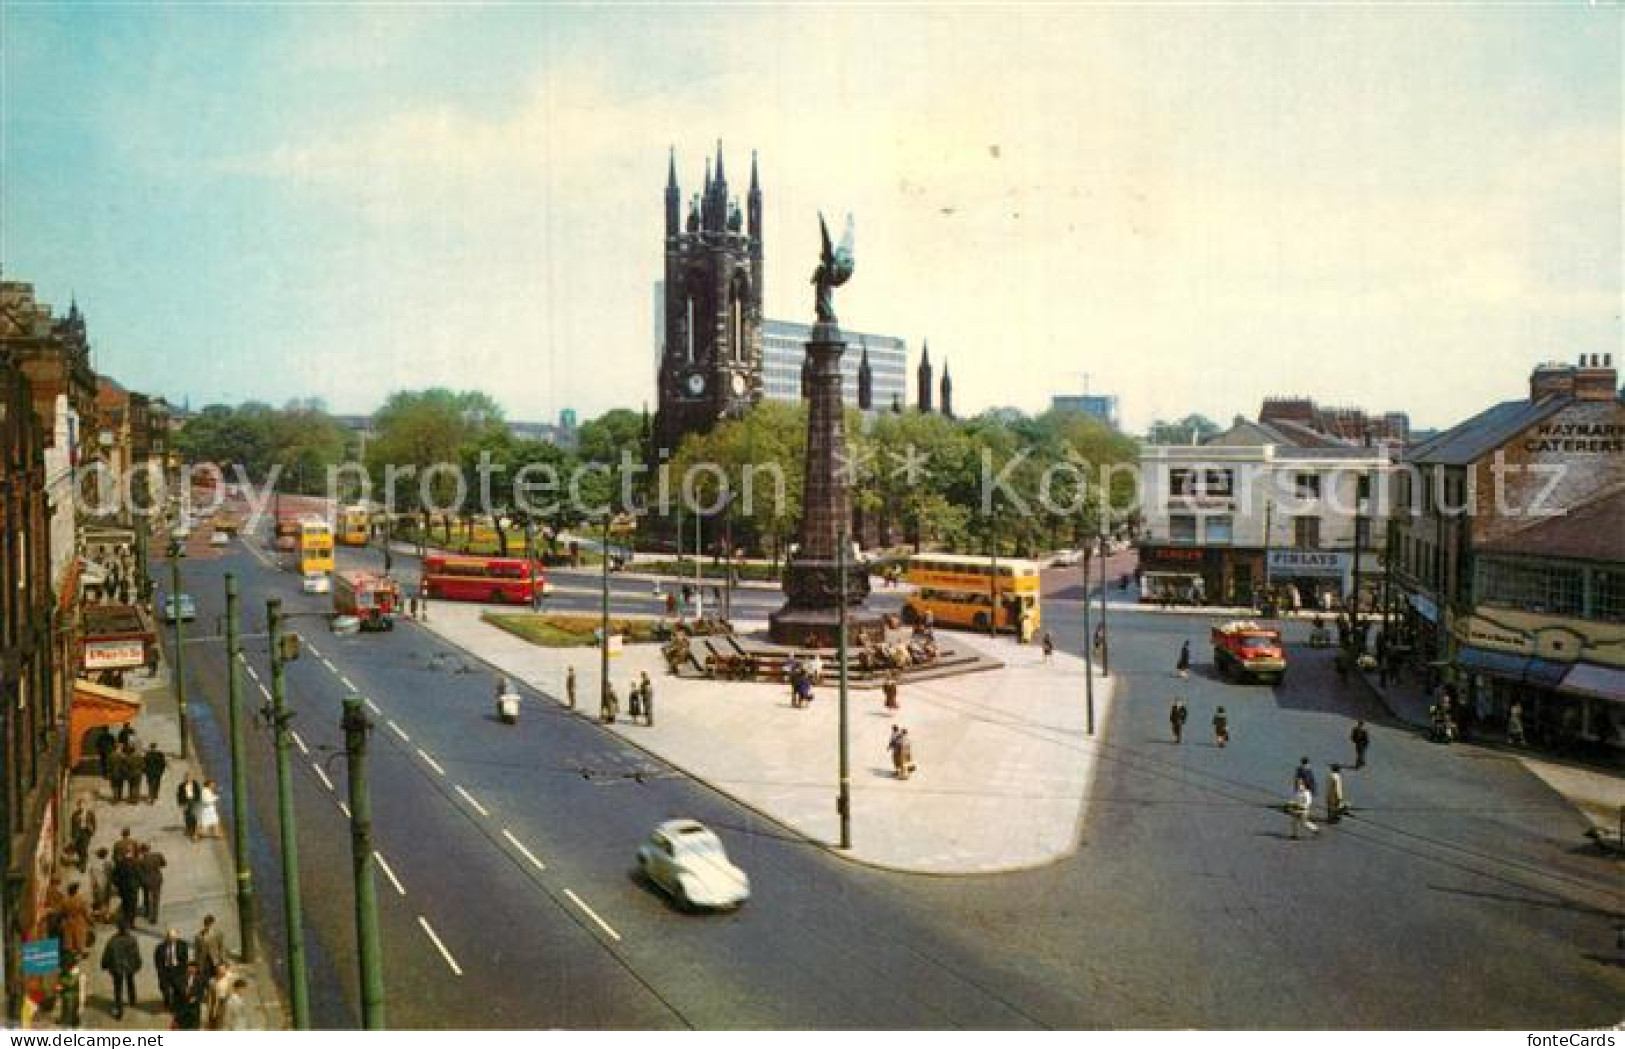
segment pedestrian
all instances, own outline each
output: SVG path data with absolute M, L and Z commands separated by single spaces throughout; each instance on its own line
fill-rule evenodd
M 1214 715 L 1212 721 L 1216 744 L 1219 748 L 1224 748 L 1229 741 L 1228 720 L 1226 711 L 1223 706 L 1219 706 Z
M 215 967 L 213 976 L 208 982 L 204 1000 L 204 1013 L 207 1029 L 220 1030 L 223 1018 L 223 1005 L 231 990 L 234 977 L 228 964 L 220 963 Z
M 575 668 L 571 666 L 567 668 L 566 683 L 567 707 L 572 710 L 576 709 L 577 691 L 577 681 Z
M 167 769 L 167 759 L 156 743 L 151 743 L 143 760 L 143 767 L 148 793 L 148 804 L 155 803 L 161 783 Z
M 81 873 L 85 873 L 88 867 L 90 852 L 90 843 L 97 829 L 97 819 L 93 810 L 89 808 L 84 797 L 80 796 L 77 800 L 75 808 L 70 818 L 70 832 L 77 862 Z
M 414 620 L 419 619 L 419 598 L 415 594 L 408 597 L 409 617 Z
M 1188 678 L 1191 662 L 1190 643 L 1187 638 L 1182 644 L 1176 663 L 1176 671 L 1181 678 Z
M 187 771 L 176 793 L 176 803 L 182 810 L 186 835 L 189 840 L 196 841 L 198 834 L 198 825 L 201 803 L 202 786 L 196 780 L 192 772 Z
M 1050 631 L 1046 630 L 1042 636 L 1042 642 L 1041 640 L 1044 661 L 1049 662 L 1053 656 L 1054 648 L 1054 643 L 1052 635 Z
M 808 669 L 808 676 L 812 685 L 819 685 L 823 684 L 824 664 L 821 654 L 815 653 L 809 662 Z
M 201 1028 L 203 1002 L 206 995 L 208 982 L 199 964 L 194 960 L 189 962 L 177 986 L 173 1008 L 176 1026 L 180 1030 L 195 1031 Z
M 59 1022 L 63 1028 L 75 1029 L 80 1026 L 86 994 L 86 984 L 79 954 L 68 953 L 63 956 L 55 990 L 59 1009 Z
M 1326 823 L 1337 823 L 1348 810 L 1341 773 L 1342 769 L 1341 764 L 1330 764 L 1326 800 Z
M 1507 720 L 1507 741 L 1509 745 L 1520 746 L 1526 745 L 1523 717 L 1523 710 L 1521 702 L 1515 700 L 1509 709 Z
M 232 980 L 231 988 L 221 1005 L 221 1013 L 220 1030 L 241 1031 L 252 1029 L 249 1020 L 249 1010 L 245 994 L 248 982 L 245 978 L 237 977 Z
M 213 973 L 228 962 L 222 933 L 213 914 L 205 914 L 200 930 L 194 935 L 193 946 L 193 955 L 205 974 Z
M 899 708 L 899 702 L 898 695 L 899 691 L 898 678 L 896 672 L 891 672 L 886 677 L 883 684 L 884 705 L 889 715 L 894 715 Z
M 126 1001 L 132 1008 L 136 1002 L 134 976 L 143 967 L 140 948 L 127 922 L 121 922 L 118 929 L 107 941 L 101 959 L 101 968 L 110 974 L 114 989 L 114 1003 L 112 1013 L 114 1019 L 121 1019 Z
M 124 745 L 121 751 L 125 784 L 125 801 L 132 804 L 139 803 L 141 799 L 141 783 L 144 773 L 144 762 L 133 741 Z
M 640 686 L 642 694 L 642 708 L 646 726 L 653 727 L 653 691 L 652 682 L 647 672 L 640 672 Z
M 910 774 L 910 761 L 911 755 L 907 741 L 907 729 L 894 725 L 891 731 L 888 746 L 896 779 L 907 780 Z
M 1302 785 L 1300 780 L 1300 785 L 1294 793 L 1292 802 L 1288 807 L 1293 819 L 1292 839 L 1297 840 L 1300 836 L 1300 831 L 1307 831 L 1312 834 L 1318 834 L 1319 827 L 1313 823 L 1311 817 L 1311 809 L 1313 802 L 1313 793 L 1309 787 Z
M 126 764 L 123 746 L 115 746 L 108 759 L 108 767 L 107 778 L 110 784 L 112 792 L 112 802 L 117 805 L 124 801 L 126 789 Z
M 113 875 L 113 887 L 119 899 L 118 923 L 134 926 L 139 912 L 138 906 L 142 880 L 142 874 L 138 850 L 132 850 L 118 855 L 116 848 Z
M 93 925 L 87 900 L 80 892 L 80 883 L 70 883 L 57 911 L 61 948 L 78 956 L 88 952 L 93 932 Z
M 1294 773 L 1293 782 L 1293 790 L 1307 789 L 1312 796 L 1317 791 L 1317 784 L 1308 757 L 1302 757 L 1299 764 Z
M 136 737 L 136 733 L 131 724 L 126 721 L 117 735 L 117 742 L 120 748 L 133 747 Z
M 630 718 L 634 723 L 642 717 L 642 693 L 640 683 L 635 680 L 629 684 L 628 693 L 628 710 Z
M 167 864 L 164 856 L 147 845 L 142 845 L 139 864 L 143 902 L 143 913 L 146 921 L 155 924 L 159 921 L 158 916 L 164 880 L 163 871 Z
M 1359 720 L 1351 731 L 1350 738 L 1355 750 L 1355 769 L 1364 769 L 1366 762 L 1366 755 L 1369 744 L 1369 733 L 1363 720 Z
M 218 808 L 219 797 L 217 783 L 211 779 L 204 783 L 199 795 L 198 814 L 198 832 L 201 837 L 217 838 L 221 836 Z
M 603 694 L 601 698 L 601 721 L 606 724 L 614 724 L 617 718 L 619 703 L 618 697 L 611 682 L 605 681 L 603 688 Z
M 181 938 L 177 929 L 169 928 L 165 937 L 154 949 L 153 959 L 156 976 L 166 1009 L 174 1013 L 178 1013 L 178 1004 L 185 988 L 185 982 L 190 965 L 188 944 Z
M 1182 743 L 1182 735 L 1184 726 L 1188 719 L 1188 710 L 1184 700 L 1176 696 L 1170 707 L 1169 718 L 1174 743 L 1178 744 Z
M 113 864 L 108 849 L 104 847 L 96 850 L 95 859 L 89 872 L 91 881 L 93 918 L 98 921 L 108 921 L 108 912 L 113 892 Z
M 114 734 L 105 729 L 97 736 L 95 744 L 100 763 L 100 775 L 111 783 L 112 779 L 112 758 L 116 749 L 116 742 Z

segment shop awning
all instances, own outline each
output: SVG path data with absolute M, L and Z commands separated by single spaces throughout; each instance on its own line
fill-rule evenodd
M 127 690 L 102 685 L 78 678 L 74 683 L 74 691 L 70 714 L 70 733 L 68 753 L 68 768 L 74 768 L 80 759 L 85 735 L 93 729 L 129 723 L 141 712 L 142 702 L 138 695 Z
M 1572 664 L 1552 661 L 1520 654 L 1467 646 L 1463 646 L 1456 654 L 1456 665 L 1469 672 L 1516 681 L 1525 681 L 1541 687 L 1554 688 L 1570 671 Z
M 1582 662 L 1573 665 L 1559 687 L 1558 691 L 1619 702 L 1625 702 L 1625 669 L 1601 666 L 1596 664 Z

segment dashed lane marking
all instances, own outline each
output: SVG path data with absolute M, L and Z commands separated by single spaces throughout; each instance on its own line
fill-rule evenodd
M 445 771 L 433 757 L 429 755 L 426 751 L 419 747 L 417 752 L 429 766 L 442 776 L 446 775 Z
M 396 733 L 403 742 L 410 742 L 410 738 L 392 718 L 386 721 L 388 727 Z
M 340 674 L 339 677 L 341 682 L 347 690 L 354 692 L 359 691 L 347 676 Z
M 271 693 L 264 683 L 256 681 L 256 682 L 266 701 L 270 702 L 272 699 Z
M 454 789 L 475 809 L 483 816 L 488 817 L 489 813 L 479 801 L 460 785 L 454 785 Z
M 239 657 L 242 661 L 244 668 L 251 679 L 259 683 L 259 677 L 253 666 L 245 658 Z
M 342 679 L 344 677 L 335 664 L 325 657 L 320 657 L 322 663 L 326 666 L 329 671 Z
M 563 892 L 584 912 L 610 937 L 616 942 L 620 942 L 622 938 L 614 929 L 578 896 L 571 890 L 567 888 Z
M 351 811 L 346 803 L 342 801 L 338 801 L 338 806 L 343 813 L 346 819 L 352 819 Z
M 381 709 L 369 698 L 364 700 L 366 707 L 375 715 L 382 715 Z
M 336 789 L 328 776 L 320 766 L 313 763 L 312 769 L 328 790 L 336 793 Z
M 323 657 L 319 650 L 311 643 L 307 640 L 305 643 L 310 652 L 323 660 L 323 662 L 326 662 L 326 657 Z
M 418 923 L 437 948 L 448 965 L 455 975 L 461 976 L 463 972 L 461 968 L 425 918 L 421 914 L 418 918 Z
M 399 895 L 406 896 L 406 890 L 391 867 L 379 852 L 374 851 L 373 855 L 380 868 Z
M 289 729 L 289 736 L 298 747 L 302 754 L 307 755 L 310 753 L 309 749 L 296 731 Z
M 545 864 L 508 830 L 505 827 L 502 831 L 503 836 L 535 866 L 539 870 L 546 870 Z

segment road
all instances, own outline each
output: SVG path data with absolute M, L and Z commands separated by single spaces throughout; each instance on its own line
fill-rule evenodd
M 355 690 L 376 707 L 371 778 L 381 901 L 390 1026 L 495 1028 L 1572 1027 L 1618 1022 L 1625 983 L 1612 932 L 1620 917 L 1618 869 L 1576 848 L 1582 825 L 1569 808 L 1513 762 L 1434 746 L 1383 720 L 1366 695 L 1337 681 L 1325 660 L 1295 646 L 1293 670 L 1279 689 L 1229 684 L 1205 674 L 1205 619 L 1137 613 L 1114 615 L 1111 657 L 1121 682 L 1084 844 L 1075 856 L 1031 873 L 956 879 L 898 876 L 851 865 L 809 845 L 533 693 L 516 727 L 490 717 L 492 675 L 412 623 L 390 633 L 336 639 L 313 619 L 301 631 L 312 643 L 287 676 L 301 746 L 293 752 L 307 930 L 318 1024 L 349 1027 L 359 1022 L 338 721 L 341 696 Z M 753 880 L 754 899 L 732 915 L 683 915 L 632 875 L 632 849 L 651 826 L 679 814 L 713 825 Z M 297 594 L 297 581 L 240 544 L 186 564 L 204 630 L 220 611 L 220 572 L 235 571 L 245 592 L 249 700 L 258 705 L 266 680 L 263 597 L 280 593 L 289 611 L 324 611 L 328 599 Z M 1312 841 L 1292 842 L 1277 805 L 1300 754 L 1323 764 L 1345 756 L 1352 717 L 1373 721 L 1372 768 L 1348 778 L 1357 816 Z M 256 872 L 268 934 L 282 951 L 271 752 L 263 729 L 249 743 Z M 200 636 L 187 650 L 193 686 L 209 698 L 197 731 L 212 768 L 227 768 L 218 744 L 224 692 L 221 644 Z M 1077 652 L 1083 631 L 1076 591 L 1054 575 L 1045 618 L 1061 647 Z M 1165 709 L 1176 688 L 1188 698 L 1193 718 L 1184 746 L 1169 742 Z M 1229 707 L 1234 743 L 1224 751 L 1206 744 L 1206 719 L 1219 702 Z M 1185 683 L 1170 674 L 1180 638 L 1192 637 L 1199 672 Z M 616 580 L 616 612 L 652 605 L 635 580 Z M 549 607 L 598 607 L 566 586 Z M 749 606 L 778 607 L 771 591 L 740 591 Z

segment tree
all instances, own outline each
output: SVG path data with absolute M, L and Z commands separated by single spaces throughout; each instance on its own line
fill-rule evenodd
M 451 544 L 450 514 L 463 508 L 455 497 L 462 472 L 464 446 L 503 429 L 503 412 L 488 395 L 475 391 L 455 392 L 442 387 L 419 391 L 396 391 L 372 417 L 375 438 L 368 447 L 367 464 L 388 507 L 402 506 L 418 511 L 425 534 L 431 523 L 431 512 L 441 512 L 446 544 Z
M 1181 445 L 1198 444 L 1220 432 L 1221 428 L 1210 419 L 1203 415 L 1193 413 L 1173 422 L 1159 420 L 1153 423 L 1147 435 L 1147 443 L 1162 445 Z

